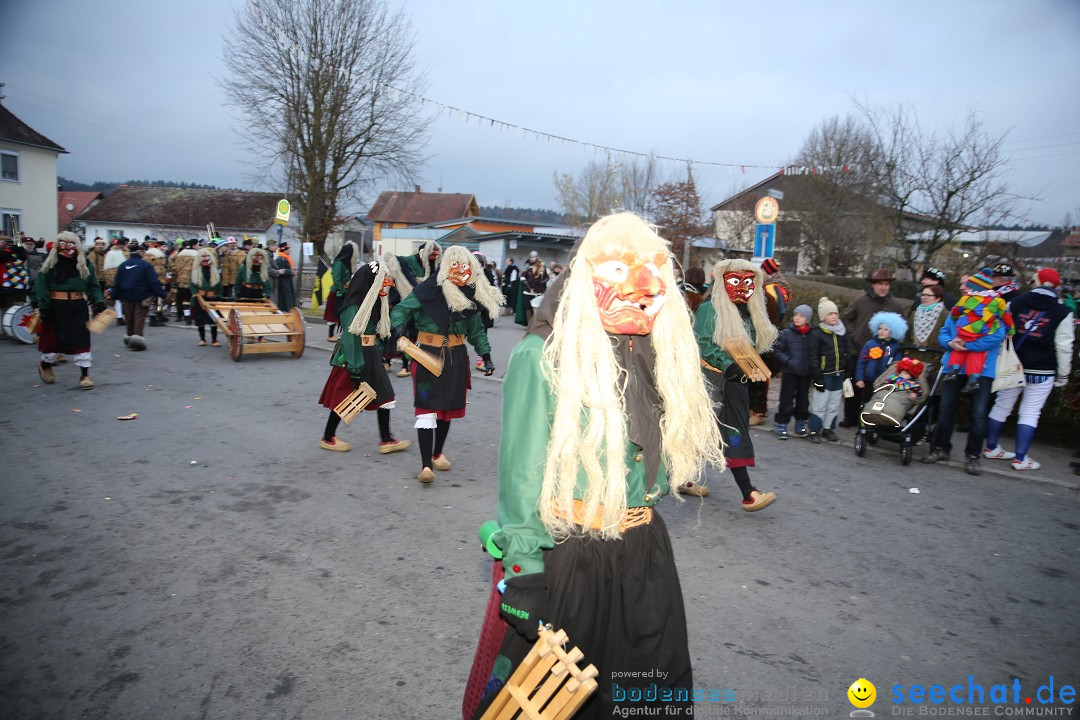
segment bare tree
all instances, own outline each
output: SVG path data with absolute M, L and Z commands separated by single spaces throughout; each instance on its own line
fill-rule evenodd
M 618 169 L 610 156 L 604 162 L 590 161 L 577 177 L 566 173 L 555 173 L 553 179 L 561 209 L 570 224 L 581 224 L 590 223 L 615 209 L 625 207 Z
M 655 186 L 658 180 L 657 159 L 651 154 L 643 158 L 637 158 L 621 163 L 619 170 L 620 183 L 622 191 L 623 205 L 626 209 L 647 217 L 652 215 L 653 208 L 651 203 Z
M 874 247 L 889 239 L 884 224 L 885 209 L 874 201 L 872 178 L 865 170 L 874 152 L 874 138 L 856 116 L 829 118 L 812 130 L 797 156 L 794 164 L 819 168 L 819 173 L 792 178 L 790 182 L 797 186 L 799 200 L 797 213 L 790 213 L 799 225 L 803 261 L 810 272 L 844 275 L 862 270 Z
M 919 260 L 929 263 L 937 253 L 953 242 L 957 234 L 974 225 L 988 226 L 1000 222 L 1013 208 L 1020 196 L 1011 191 L 1003 178 L 1009 166 L 1000 149 L 1008 134 L 992 135 L 977 112 L 971 111 L 959 129 L 941 133 L 924 131 L 914 114 L 900 106 L 886 112 L 857 104 L 867 122 L 876 144 L 869 170 L 881 200 L 889 207 L 895 247 L 899 250 L 900 262 L 914 273 Z M 925 229 L 926 237 L 916 246 L 906 241 L 913 228 L 913 214 Z
M 671 242 L 673 255 L 682 258 L 683 267 L 689 264 L 690 243 L 692 239 L 705 233 L 707 226 L 703 221 L 703 214 L 701 202 L 691 170 L 688 165 L 686 180 L 668 182 L 657 187 L 653 193 L 652 204 L 655 209 L 655 222 L 661 230 L 661 235 Z
M 421 157 L 429 122 L 417 109 L 423 80 L 413 67 L 411 25 L 402 13 L 389 10 L 384 0 L 257 0 L 238 10 L 225 44 L 225 60 L 231 74 L 222 84 L 238 112 L 237 126 L 264 162 L 264 170 L 282 173 L 299 201 L 305 239 L 315 243 L 318 253 L 337 218 L 341 200 L 359 200 L 363 191 L 377 180 L 409 180 Z

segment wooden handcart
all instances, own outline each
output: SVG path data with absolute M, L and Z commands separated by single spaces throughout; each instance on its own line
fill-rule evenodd
M 305 338 L 303 316 L 296 307 L 287 312 L 281 311 L 268 299 L 207 300 L 199 296 L 198 301 L 226 336 L 231 358 L 238 363 L 245 353 L 289 352 L 296 359 L 303 354 Z

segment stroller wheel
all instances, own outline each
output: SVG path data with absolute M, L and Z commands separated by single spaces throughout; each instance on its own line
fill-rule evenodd
M 875 445 L 879 442 L 880 436 L 875 432 L 868 432 L 868 440 L 871 445 Z
M 856 432 L 854 439 L 854 449 L 857 456 L 861 457 L 865 456 L 867 449 L 867 439 L 865 434 L 861 432 Z
M 913 451 L 912 446 L 905 444 L 901 444 L 900 454 L 902 465 L 906 466 L 911 463 Z

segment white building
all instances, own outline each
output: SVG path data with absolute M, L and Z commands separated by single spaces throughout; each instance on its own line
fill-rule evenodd
M 6 108 L 0 105 L 0 217 L 3 235 L 15 236 L 20 230 L 36 238 L 54 239 L 58 232 L 57 201 L 57 162 L 59 153 L 68 153 L 65 149 L 34 130 L 20 120 Z

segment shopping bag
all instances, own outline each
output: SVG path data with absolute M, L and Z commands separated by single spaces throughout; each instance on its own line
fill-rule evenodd
M 1007 337 L 1000 347 L 995 368 L 995 377 L 992 384 L 992 391 L 997 392 L 1008 389 L 1023 387 L 1025 383 L 1023 368 L 1013 346 L 1012 337 Z

